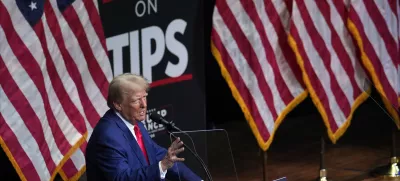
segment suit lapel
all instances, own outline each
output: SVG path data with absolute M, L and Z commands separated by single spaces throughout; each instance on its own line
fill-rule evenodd
M 123 132 L 125 137 L 129 143 L 130 146 L 138 159 L 141 163 L 143 165 L 148 165 L 142 152 L 137 142 L 132 134 L 132 133 L 121 119 L 112 111 L 113 112 L 108 112 L 113 118 L 118 126 Z M 147 150 L 147 147 L 146 148 Z
M 134 152 L 142 164 L 143 165 L 147 166 L 148 165 L 146 160 L 145 159 L 144 155 L 141 150 L 137 142 L 133 136 L 131 132 L 129 136 L 128 135 L 126 132 L 125 135 L 126 139 L 128 136 L 128 140 L 131 147 L 134 151 Z

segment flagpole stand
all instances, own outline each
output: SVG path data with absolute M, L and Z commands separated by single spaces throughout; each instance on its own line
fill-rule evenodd
M 392 156 L 391 161 L 388 165 L 382 166 L 377 168 L 372 171 L 372 175 L 376 177 L 391 178 L 393 178 L 400 177 L 399 172 L 399 168 L 398 163 L 399 161 L 397 157 L 393 157 Z
M 400 177 L 400 172 L 399 174 L 400 169 L 398 164 L 399 162 L 399 158 L 395 155 L 397 155 L 396 150 L 396 128 L 393 128 L 392 133 L 392 143 L 391 156 L 390 163 L 386 165 L 378 167 L 371 171 L 371 175 L 376 177 L 391 178 L 396 178 Z
M 321 144 L 320 161 L 320 165 L 319 178 L 316 179 L 316 181 L 333 181 L 329 179 L 327 177 L 327 171 L 325 167 L 325 161 L 324 157 L 325 149 L 325 141 L 322 135 L 321 138 Z

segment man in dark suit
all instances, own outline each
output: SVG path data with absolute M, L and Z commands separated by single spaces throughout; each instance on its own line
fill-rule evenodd
M 90 181 L 143 181 L 164 180 L 165 178 L 169 180 L 182 180 L 199 181 L 202 180 L 181 162 L 185 160 L 176 156 L 184 150 L 183 144 L 179 138 L 174 141 L 168 149 L 163 148 L 156 144 L 150 137 L 147 131 L 141 122 L 146 119 L 147 103 L 146 99 L 149 86 L 146 80 L 140 76 L 126 73 L 115 77 L 110 84 L 107 103 L 110 108 L 100 120 L 94 129 L 87 146 L 86 153 L 86 165 L 87 179 Z

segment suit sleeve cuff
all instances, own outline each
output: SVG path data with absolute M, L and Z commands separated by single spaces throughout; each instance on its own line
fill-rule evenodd
M 160 175 L 161 179 L 165 179 L 165 175 L 166 177 L 167 170 L 165 171 L 163 171 L 161 165 L 161 161 L 159 161 L 159 165 Z

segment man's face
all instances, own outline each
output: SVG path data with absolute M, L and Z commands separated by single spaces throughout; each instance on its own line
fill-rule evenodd
M 146 98 L 148 94 L 145 90 L 139 91 L 135 91 L 132 89 L 128 87 L 124 92 L 123 99 L 120 105 L 120 111 L 122 115 L 126 120 L 131 122 L 135 125 L 136 121 L 141 121 L 145 120 L 146 116 L 147 108 L 147 100 Z

